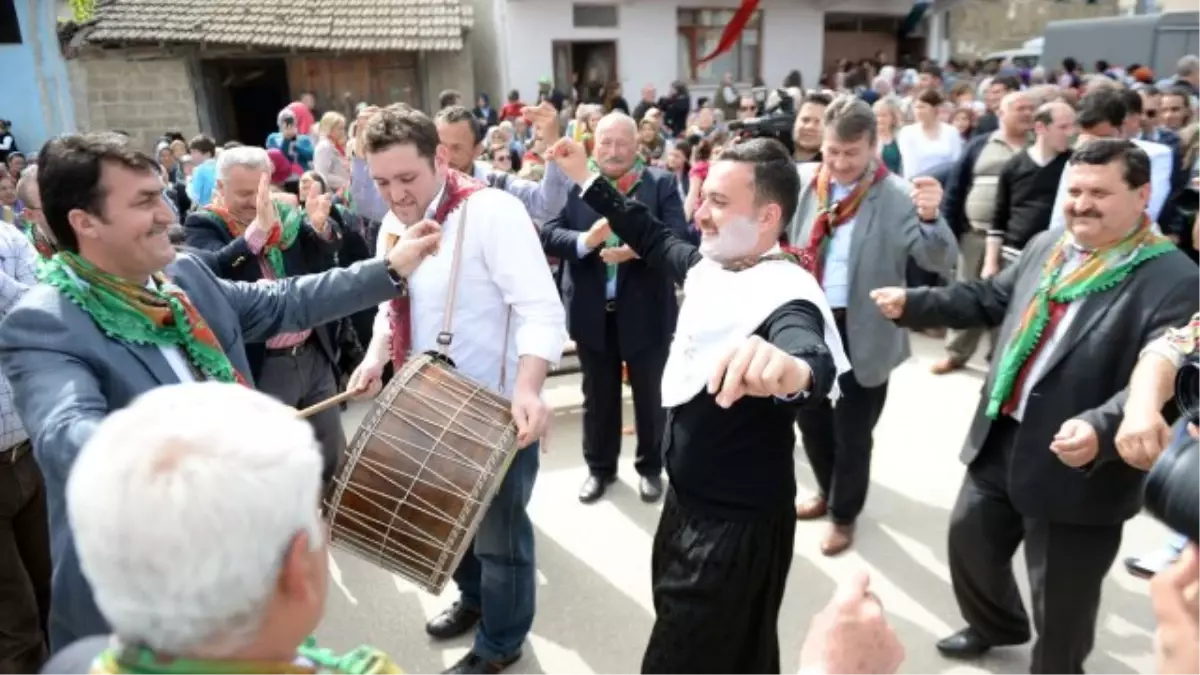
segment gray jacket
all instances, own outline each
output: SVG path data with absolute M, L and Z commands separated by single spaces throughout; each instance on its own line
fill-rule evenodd
M 44 475 L 50 522 L 53 569 L 50 626 L 51 650 L 57 650 L 80 638 L 108 632 L 108 626 L 95 604 L 90 587 L 80 570 L 67 517 L 65 491 L 68 474 L 78 453 L 107 413 L 126 407 L 136 396 L 161 385 L 179 382 L 159 348 L 118 342 L 104 335 L 90 316 L 50 285 L 40 285 L 28 291 L 0 324 L 0 366 L 13 387 L 17 411 L 31 438 L 36 458 Z M 396 295 L 383 260 L 372 260 L 318 274 L 291 278 L 272 284 L 251 284 L 218 279 L 209 268 L 191 255 L 181 254 L 165 272 L 185 292 L 212 329 L 236 369 L 251 381 L 244 344 L 264 341 L 277 334 L 314 327 L 376 305 Z
M 849 298 L 846 317 L 848 354 L 856 378 L 863 387 L 877 387 L 887 381 L 892 370 L 911 355 L 907 331 L 884 318 L 869 296 L 870 291 L 880 287 L 905 286 L 906 262 L 910 255 L 923 269 L 949 276 L 958 255 L 957 240 L 942 216 L 934 224 L 921 224 L 910 196 L 911 184 L 896 175 L 890 175 L 869 190 L 856 216 L 851 240 Z M 802 186 L 796 213 L 788 229 L 789 241 L 801 246 L 806 243 L 819 206 L 811 183 L 818 164 L 813 163 L 797 166 Z

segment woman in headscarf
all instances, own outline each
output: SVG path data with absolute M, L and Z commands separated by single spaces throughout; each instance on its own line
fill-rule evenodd
M 289 104 L 285 109 L 292 113 L 298 133 L 305 136 L 311 136 L 315 120 L 312 110 L 306 104 L 301 101 L 296 101 Z
M 320 174 L 331 191 L 339 194 L 350 182 L 350 172 L 346 144 L 347 137 L 345 117 L 339 113 L 330 111 L 322 116 L 319 126 L 319 140 L 314 151 L 313 170 Z

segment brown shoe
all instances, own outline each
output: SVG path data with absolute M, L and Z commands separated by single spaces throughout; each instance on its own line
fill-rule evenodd
M 826 556 L 835 556 L 847 550 L 853 543 L 854 534 L 855 528 L 854 524 L 840 524 L 832 523 L 820 545 L 822 553 Z
M 951 373 L 961 369 L 965 366 L 965 363 L 951 357 L 945 357 L 934 364 L 931 368 L 931 372 L 936 375 L 941 375 Z
M 811 520 L 820 518 L 825 516 L 827 512 L 827 507 L 826 500 L 820 496 L 815 496 L 796 505 L 796 516 L 798 520 Z

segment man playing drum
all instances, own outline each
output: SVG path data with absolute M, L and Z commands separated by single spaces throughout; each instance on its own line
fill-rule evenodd
M 549 365 L 559 360 L 566 337 L 564 310 L 532 222 L 520 200 L 504 192 L 490 188 L 449 167 L 447 146 L 441 145 L 435 123 L 423 113 L 398 104 L 381 110 L 366 120 L 363 137 L 369 172 L 399 223 L 408 228 L 441 228 L 439 252 L 425 260 L 409 281 L 407 298 L 382 306 L 366 358 L 351 378 L 350 387 L 373 397 L 379 390 L 382 371 L 389 358 L 398 369 L 409 355 L 437 349 L 445 317 L 447 293 L 456 292 L 449 356 L 463 375 L 511 400 L 521 451 L 517 453 L 476 534 L 473 546 L 453 574 L 462 597 L 425 627 L 436 638 L 456 637 L 480 622 L 473 649 L 447 673 L 499 673 L 518 659 L 535 613 L 534 531 L 526 510 L 539 467 L 538 441 L 544 433 L 550 412 L 540 396 Z M 456 289 L 452 289 L 457 231 L 465 226 Z M 386 222 L 379 250 L 404 232 L 391 231 Z
M 67 503 L 81 566 L 94 586 L 96 599 L 114 634 L 81 640 L 59 653 L 43 671 L 55 673 L 156 673 L 176 675 L 211 673 L 401 673 L 386 654 L 365 646 L 343 655 L 317 648 L 311 637 L 323 614 L 329 579 L 327 538 L 318 511 L 323 460 L 311 427 L 286 405 L 245 387 L 215 383 L 195 383 L 158 388 L 103 421 L 81 452 L 67 486 Z

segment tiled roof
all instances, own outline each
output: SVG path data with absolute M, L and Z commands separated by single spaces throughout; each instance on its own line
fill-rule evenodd
M 470 0 L 100 0 L 87 39 L 92 42 L 200 44 L 314 51 L 457 51 L 464 47 L 464 30 L 472 28 L 473 16 Z

